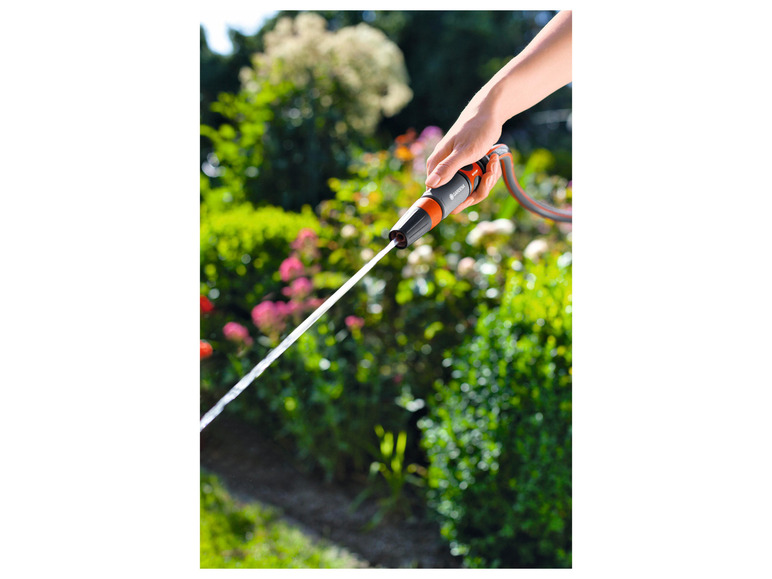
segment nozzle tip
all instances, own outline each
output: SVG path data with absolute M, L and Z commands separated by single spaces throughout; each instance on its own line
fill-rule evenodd
M 390 240 L 396 240 L 396 244 L 398 249 L 404 249 L 407 245 L 407 239 L 405 235 L 400 231 L 396 231 L 392 230 L 389 235 Z

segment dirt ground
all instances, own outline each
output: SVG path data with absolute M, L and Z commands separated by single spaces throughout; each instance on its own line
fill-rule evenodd
M 351 504 L 364 487 L 353 484 L 326 484 L 319 478 L 308 474 L 289 460 L 287 453 L 274 442 L 260 435 L 251 427 L 224 413 L 201 433 L 201 467 L 218 475 L 233 495 L 239 500 L 255 500 L 279 508 L 289 522 L 299 526 L 312 537 L 325 539 L 341 547 L 360 561 L 362 567 L 397 568 L 457 568 L 461 566 L 460 558 L 452 556 L 443 542 L 436 524 L 426 520 L 384 520 L 372 530 L 363 530 L 378 510 L 375 500 L 366 500 L 352 513 Z

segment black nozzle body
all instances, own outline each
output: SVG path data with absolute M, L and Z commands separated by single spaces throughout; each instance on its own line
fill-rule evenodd
M 389 234 L 390 241 L 396 239 L 398 248 L 403 249 L 410 245 L 434 227 L 433 226 L 432 219 L 428 212 L 416 202 L 407 211 L 394 226 Z
M 408 210 L 393 227 L 389 235 L 391 240 L 397 240 L 397 248 L 404 249 L 429 231 L 454 210 L 466 199 L 477 186 L 484 169 L 479 168 L 479 162 L 465 167 L 453 176 L 449 182 L 437 188 L 427 190 Z
M 393 227 L 389 234 L 390 240 L 395 240 L 398 248 L 403 249 L 410 245 L 434 227 L 451 213 L 475 191 L 487 169 L 490 157 L 494 153 L 500 156 L 507 155 L 509 162 L 508 166 L 511 174 L 511 157 L 508 146 L 502 144 L 497 144 L 484 156 L 476 162 L 461 168 L 448 183 L 437 188 L 427 190 L 410 208 Z M 513 175 L 511 180 L 516 184 Z

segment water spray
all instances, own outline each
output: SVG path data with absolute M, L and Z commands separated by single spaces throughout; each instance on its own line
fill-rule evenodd
M 258 364 L 246 375 L 200 419 L 200 432 L 216 417 L 221 413 L 225 406 L 235 398 L 274 361 L 327 311 L 377 263 L 397 245 L 391 240 L 390 243 L 357 272 L 331 296 L 324 302 Z
M 358 271 L 351 278 L 323 303 L 227 393 L 199 420 L 201 432 L 226 406 L 242 392 L 346 293 L 360 280 L 387 254 L 395 247 L 403 249 L 411 245 L 443 220 L 475 191 L 487 169 L 491 154 L 499 156 L 505 183 L 510 193 L 523 207 L 542 217 L 561 222 L 572 222 L 572 210 L 558 209 L 533 199 L 526 194 L 519 185 L 514 173 L 512 156 L 507 145 L 497 144 L 480 160 L 459 170 L 448 183 L 439 187 L 428 189 L 407 211 L 389 231 L 389 244 Z

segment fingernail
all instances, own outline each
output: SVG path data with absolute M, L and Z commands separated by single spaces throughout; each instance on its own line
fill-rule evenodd
M 437 186 L 438 185 L 440 181 L 440 177 L 435 173 L 434 173 L 428 177 L 425 183 L 427 187 L 428 187 L 432 188 Z

